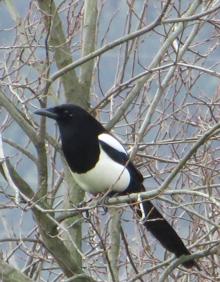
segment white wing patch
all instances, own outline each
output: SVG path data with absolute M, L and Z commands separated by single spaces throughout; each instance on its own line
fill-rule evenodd
M 100 141 L 104 141 L 103 142 L 117 150 L 117 151 L 125 153 L 127 156 L 127 153 L 123 146 L 121 145 L 119 141 L 109 134 L 105 133 L 103 133 L 99 135 L 98 138 Z
M 94 194 L 102 192 L 113 191 L 118 192 L 122 192 L 126 190 L 130 182 L 130 175 L 126 167 L 118 163 L 111 159 L 105 151 L 100 147 L 100 152 L 99 159 L 94 168 L 85 173 L 79 174 L 73 173 L 74 178 L 81 188 L 85 191 Z
M 74 173 L 73 174 L 76 181 L 79 185 L 83 189 L 88 192 L 95 194 L 101 192 L 107 192 L 108 190 L 112 191 L 121 192 L 125 191 L 129 185 L 130 181 L 130 173 L 124 165 L 118 163 L 111 158 L 102 148 L 100 143 L 100 153 L 99 158 L 95 166 L 91 169 L 85 173 L 80 174 Z M 118 140 L 109 134 L 103 133 L 98 136 L 99 140 L 113 148 L 120 153 L 127 154 L 125 150 Z

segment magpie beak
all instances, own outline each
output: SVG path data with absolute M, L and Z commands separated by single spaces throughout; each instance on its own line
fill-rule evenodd
M 54 108 L 44 108 L 46 109 L 41 109 L 34 112 L 34 113 L 38 115 L 45 116 L 52 119 L 57 120 L 58 116 L 58 115 L 54 110 Z

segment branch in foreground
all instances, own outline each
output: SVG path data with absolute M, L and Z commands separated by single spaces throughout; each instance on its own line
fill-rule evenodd
M 148 74 L 142 78 L 137 81 L 135 86 L 130 93 L 129 93 L 124 101 L 117 110 L 116 112 L 107 125 L 107 129 L 111 129 L 120 119 L 125 113 L 132 102 L 140 93 L 141 90 L 145 83 L 149 81 L 151 77 L 151 73 Z M 176 24 L 174 29 L 165 40 L 160 48 L 154 57 L 151 63 L 149 64 L 148 69 L 152 69 L 159 66 L 160 63 L 162 58 L 167 51 L 167 49 L 171 46 L 178 36 L 184 29 L 185 25 L 181 22 Z M 185 16 L 189 16 L 192 15 L 201 4 L 201 0 L 195 0 L 189 7 L 186 13 L 185 12 Z
M 217 245 L 211 247 L 208 249 L 204 251 L 198 252 L 191 255 L 183 256 L 182 256 L 179 258 L 174 260 L 165 270 L 162 274 L 159 280 L 159 282 L 163 282 L 167 281 L 167 279 L 170 273 L 178 266 L 184 262 L 189 261 L 187 260 L 193 259 L 200 258 L 215 254 L 218 252 L 219 244 L 215 244 Z
M 85 63 L 91 60 L 112 49 L 124 43 L 142 35 L 150 31 L 160 24 L 160 23 L 164 24 L 177 23 L 182 23 L 200 19 L 205 16 L 214 12 L 220 8 L 220 4 L 207 11 L 192 16 L 187 14 L 183 17 L 172 19 L 162 20 L 165 11 L 163 11 L 159 17 L 153 22 L 149 25 L 148 26 L 129 34 L 110 43 L 93 52 L 86 56 L 85 56 L 61 69 L 53 75 L 52 75 L 50 80 L 50 84 L 60 77 L 65 73 L 73 69 L 74 69 L 80 65 Z
M 95 49 L 96 39 L 98 10 L 97 7 L 97 0 L 86 0 L 84 4 L 84 10 L 83 29 L 82 50 L 82 56 L 84 57 L 92 53 Z M 81 66 L 80 73 L 80 82 L 83 89 L 84 96 L 83 101 L 87 101 L 86 105 L 83 105 L 88 107 L 88 102 L 90 98 L 89 99 L 91 85 L 92 81 L 94 64 L 94 60 L 91 60 Z
M 2 281 L 7 282 L 32 282 L 34 281 L 22 273 L 18 270 L 6 263 L 2 260 L 0 260 L 0 276 Z
M 58 70 L 62 70 L 66 65 L 73 64 L 72 56 L 70 48 L 68 45 L 67 39 L 64 30 L 62 22 L 56 8 L 55 1 L 47 1 L 37 0 L 42 13 L 47 16 L 44 17 L 45 27 L 47 28 L 49 35 L 49 45 L 53 48 L 54 56 Z M 77 96 L 75 97 L 80 97 L 81 89 L 77 76 L 73 68 L 67 73 L 63 73 L 61 78 L 63 85 L 65 91 L 64 92 L 67 101 L 73 102 L 72 97 Z
M 176 267 L 180 265 L 184 262 L 188 260 L 201 258 L 204 257 L 211 255 L 212 255 L 218 252 L 219 244 L 215 244 L 217 245 L 211 247 L 206 250 L 194 253 L 190 255 L 184 256 L 179 257 L 181 258 L 175 259 L 168 259 L 165 261 L 161 263 L 159 263 L 152 267 L 147 269 L 142 272 L 139 273 L 127 282 L 134 282 L 141 278 L 143 276 L 157 269 L 162 267 L 167 266 L 163 273 L 162 274 L 159 282 L 163 282 L 166 281 L 167 277 Z
M 95 58 L 108 51 L 109 50 L 114 48 L 124 43 L 144 34 L 150 31 L 160 24 L 166 10 L 170 1 L 168 0 L 168 1 L 159 17 L 157 18 L 150 24 L 148 26 L 129 34 L 116 40 L 111 43 L 110 43 L 91 53 L 68 65 L 62 69 L 58 71 L 53 75 L 51 76 L 49 84 L 50 84 L 67 72 Z
M 37 136 L 35 131 L 34 130 L 32 125 L 31 124 L 25 117 L 22 113 L 23 112 L 19 111 L 17 107 L 15 107 L 15 104 L 10 100 L 8 98 L 1 90 L 0 92 L 0 106 L 3 106 L 7 111 L 10 115 L 17 123 L 23 130 L 35 145 L 37 144 Z
M 123 203 L 128 202 L 131 200 L 133 201 L 137 200 L 141 197 L 142 200 L 148 200 L 156 197 L 161 194 L 168 188 L 170 184 L 174 179 L 180 171 L 186 164 L 187 162 L 196 152 L 203 144 L 209 140 L 209 138 L 213 136 L 220 127 L 220 123 L 218 123 L 210 129 L 197 140 L 197 141 L 185 156 L 173 170 L 158 189 L 154 191 L 144 192 L 137 195 L 137 193 L 130 194 L 129 196 L 122 196 L 118 197 L 110 198 L 108 202 L 110 205 Z M 213 197 L 208 197 L 210 196 L 203 193 L 194 191 L 190 192 L 195 193 L 201 196 L 205 196 L 207 199 L 207 197 L 218 206 L 220 205 Z
M 165 90 L 168 86 L 170 81 L 174 75 L 176 69 L 175 65 L 170 68 L 168 72 L 165 76 L 155 94 L 149 106 L 146 114 L 138 132 L 135 139 L 135 144 L 130 155 L 131 161 L 135 155 L 137 151 L 139 142 L 143 139 L 146 130 L 150 124 L 155 111 L 158 104 Z M 191 43 L 194 38 L 197 34 L 199 30 L 199 24 L 196 24 L 193 29 L 191 33 L 189 35 L 186 41 L 182 47 L 178 50 L 177 61 L 181 60 L 188 47 Z
M 82 269 L 80 268 L 73 255 L 65 245 L 58 235 L 58 227 L 64 231 L 69 235 L 67 230 L 56 221 L 51 215 L 44 211 L 48 208 L 45 201 L 38 199 L 33 200 L 34 196 L 33 192 L 27 183 L 18 175 L 16 171 L 11 165 L 7 159 L 7 169 L 13 183 L 17 190 L 19 190 L 22 197 L 27 203 L 31 208 L 35 216 L 44 245 L 46 248 L 53 256 L 67 277 L 71 277 L 77 274 L 84 275 L 84 278 L 75 279 L 75 281 L 82 282 L 95 282 L 92 278 L 88 276 L 85 277 L 86 274 L 82 272 Z M 73 241 L 71 241 L 74 247 L 78 250 Z M 13 281 L 12 279 L 7 281 Z

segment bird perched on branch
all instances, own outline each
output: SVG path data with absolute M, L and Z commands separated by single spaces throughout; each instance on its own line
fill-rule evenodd
M 85 191 L 94 194 L 111 191 L 110 195 L 118 194 L 124 195 L 132 193 L 137 193 L 145 191 L 143 184 L 143 176 L 129 159 L 128 155 L 124 148 L 116 138 L 112 135 L 90 114 L 80 107 L 72 104 L 65 104 L 51 108 L 40 109 L 34 113 L 53 119 L 57 122 L 60 132 L 63 152 L 69 166 L 78 185 Z M 137 204 L 139 208 L 135 209 L 137 213 L 141 218 L 144 225 L 161 244 L 164 248 L 173 253 L 178 257 L 182 255 L 190 255 L 189 251 L 186 247 L 181 239 L 173 228 L 150 201 L 143 201 Z M 192 259 L 182 263 L 187 269 L 199 265 Z

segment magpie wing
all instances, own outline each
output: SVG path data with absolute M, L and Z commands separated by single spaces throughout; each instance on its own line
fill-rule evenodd
M 115 138 L 112 135 L 105 133 L 99 135 L 98 139 L 101 147 L 110 158 L 116 162 L 121 164 L 125 166 L 128 170 L 130 174 L 131 178 L 131 184 L 128 190 L 124 191 L 127 193 L 132 193 L 139 192 L 141 191 L 139 187 L 143 181 L 143 177 L 142 175 L 133 164 L 129 159 L 129 156 L 124 148 L 120 142 Z

